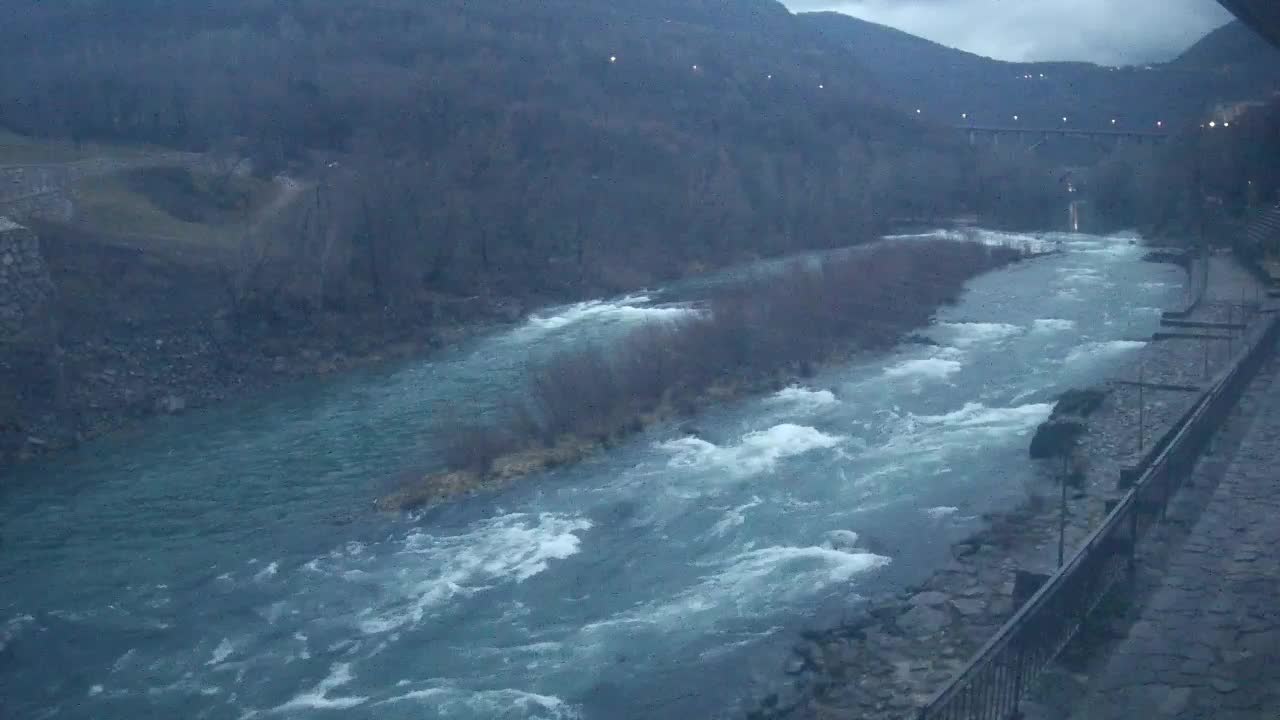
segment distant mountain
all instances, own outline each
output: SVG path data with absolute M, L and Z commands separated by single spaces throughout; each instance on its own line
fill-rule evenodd
M 1216 104 L 1266 97 L 1280 87 L 1280 53 L 1235 22 L 1212 33 L 1174 62 L 1146 66 L 1108 67 L 1076 62 L 1015 63 L 996 60 L 943 46 L 891 28 L 836 13 L 811 13 L 798 16 L 814 35 L 846 48 L 877 80 L 881 96 L 910 113 L 919 110 L 922 119 L 948 124 L 979 124 L 1045 126 L 1069 125 L 1094 128 L 1114 127 L 1141 129 L 1195 124 Z

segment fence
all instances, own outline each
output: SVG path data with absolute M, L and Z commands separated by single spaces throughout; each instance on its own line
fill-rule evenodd
M 1264 328 L 1253 344 L 1247 344 L 1196 405 L 1188 411 L 1175 435 L 1159 453 L 1149 458 L 1137 481 L 1075 554 L 1050 578 L 945 687 L 918 713 L 918 720 L 1000 720 L 1013 717 L 1026 690 L 1079 631 L 1088 618 L 1120 580 L 1132 574 L 1136 544 L 1164 514 L 1169 500 L 1192 470 L 1195 461 L 1231 411 L 1280 336 L 1280 317 L 1266 316 Z

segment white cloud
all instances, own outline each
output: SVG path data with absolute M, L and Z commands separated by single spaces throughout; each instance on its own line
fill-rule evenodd
M 1133 64 L 1169 60 L 1214 28 L 1230 20 L 1231 15 L 1213 0 L 782 0 L 795 12 L 832 10 L 890 26 L 947 45 L 983 55 L 1011 61 L 1081 60 L 1107 64 Z

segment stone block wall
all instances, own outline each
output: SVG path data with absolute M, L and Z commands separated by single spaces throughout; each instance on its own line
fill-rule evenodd
M 0 216 L 0 347 L 20 342 L 24 344 L 53 342 L 53 328 L 52 307 L 54 296 L 54 287 L 45 264 L 38 239 L 29 229 Z

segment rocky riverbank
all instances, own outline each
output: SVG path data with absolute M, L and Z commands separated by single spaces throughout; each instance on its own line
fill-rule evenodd
M 1059 523 L 1058 493 L 1062 462 L 1057 458 L 1041 461 L 1040 477 L 1021 506 L 1009 512 L 984 516 L 986 529 L 951 547 L 952 560 L 922 583 L 900 592 L 870 599 L 862 608 L 849 608 L 852 620 L 830 628 L 803 634 L 784 670 L 789 678 L 747 715 L 752 719 L 854 717 L 874 719 L 903 718 L 928 701 L 1014 613 L 1019 571 L 1050 573 L 1056 567 Z M 1187 411 L 1203 387 L 1230 359 L 1228 341 L 1178 338 L 1147 343 L 1108 387 L 1096 409 L 1083 418 L 1070 469 L 1080 474 L 1068 485 L 1065 542 L 1069 554 L 1105 516 L 1107 500 L 1117 496 L 1121 469 L 1133 466 L 1144 451 Z M 1240 318 L 1239 298 L 1258 297 L 1255 280 L 1228 258 L 1215 258 L 1207 296 L 1188 319 L 1199 321 L 1223 321 Z M 1261 326 L 1257 314 L 1245 308 L 1249 329 L 1235 332 L 1234 350 Z M 1141 382 L 1168 387 L 1137 386 Z
M 175 262 L 137 250 L 93 241 L 71 233 L 44 232 L 37 237 L 23 229 L 28 256 L 2 267 L 0 288 L 16 287 L 12 268 L 37 268 L 43 284 L 24 282 L 20 288 L 49 287 L 36 298 L 28 291 L 9 293 L 22 302 L 0 303 L 0 316 L 40 319 L 0 329 L 0 474 L 17 463 L 65 451 L 93 437 L 133 427 L 149 418 L 186 412 L 288 383 L 425 356 L 490 328 L 518 321 L 526 313 L 526 303 L 512 298 L 436 298 L 428 308 L 359 310 L 300 318 L 232 317 L 226 313 L 226 285 L 216 268 Z

